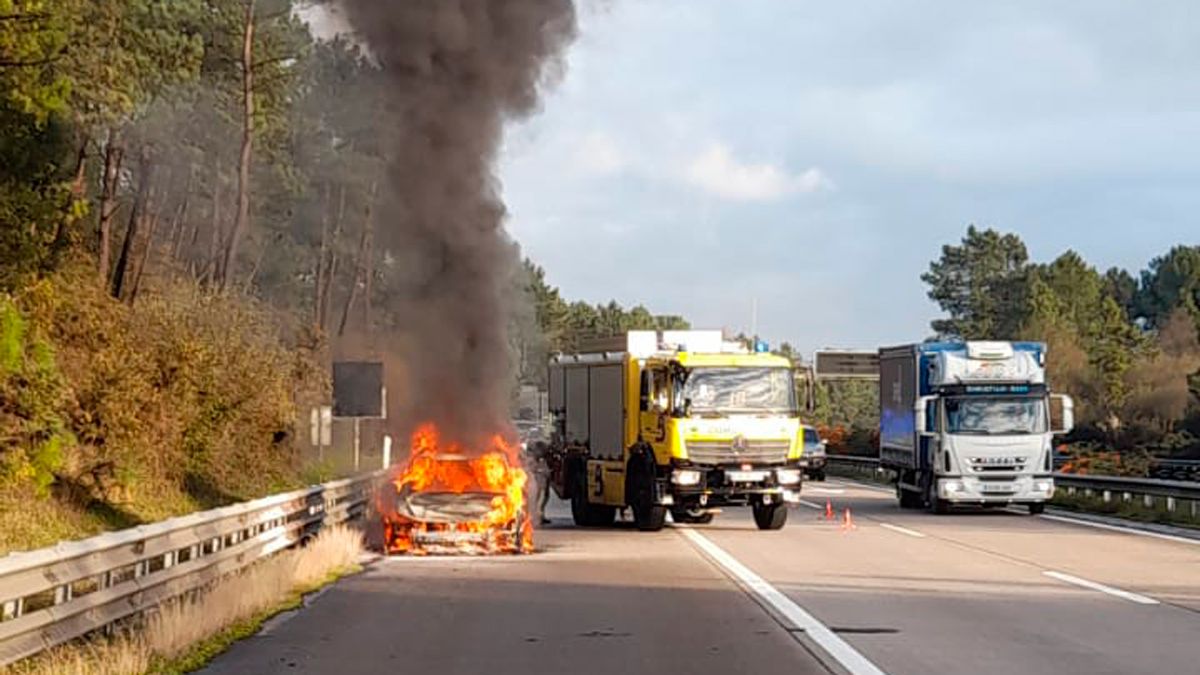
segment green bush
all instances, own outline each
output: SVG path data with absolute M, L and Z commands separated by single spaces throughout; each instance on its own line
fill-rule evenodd
M 111 299 L 98 285 L 90 268 L 70 268 L 0 300 L 0 530 L 7 529 L 23 517 L 13 506 L 37 499 L 84 514 L 83 518 L 66 515 L 59 521 L 78 524 L 80 535 L 94 529 L 94 518 L 113 528 L 256 497 L 303 484 L 304 471 L 292 442 L 299 398 L 320 395 L 328 386 L 313 355 L 288 347 L 270 311 L 245 297 L 208 294 L 188 283 L 166 284 L 145 291 L 133 308 Z M 0 549 L 41 545 L 36 529 L 21 525 L 27 536 L 0 538 Z
M 66 451 L 73 441 L 60 412 L 64 394 L 63 382 L 55 364 L 53 350 L 36 330 L 32 330 L 11 297 L 0 296 L 0 428 L 3 432 L 0 444 L 0 488 L 32 488 L 36 495 L 45 497 L 63 463 Z

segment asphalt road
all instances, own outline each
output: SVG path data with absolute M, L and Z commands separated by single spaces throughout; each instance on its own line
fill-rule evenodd
M 338 584 L 298 612 L 220 656 L 206 672 L 215 673 L 603 673 L 877 673 L 925 675 L 931 673 L 1200 673 L 1200 544 L 1095 528 L 1003 511 L 965 513 L 942 516 L 900 511 L 891 495 L 871 487 L 832 481 L 803 488 L 808 505 L 796 509 L 783 532 L 757 532 L 746 511 L 728 510 L 711 525 L 646 534 L 630 530 L 577 530 L 562 509 L 554 512 L 556 524 L 538 532 L 539 553 L 526 557 L 483 559 L 384 559 Z M 850 508 L 854 528 L 822 518 L 827 498 L 840 514 Z

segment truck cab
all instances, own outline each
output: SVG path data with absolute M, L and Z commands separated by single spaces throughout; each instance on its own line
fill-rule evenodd
M 639 529 L 660 530 L 668 512 L 679 522 L 708 522 L 720 506 L 751 506 L 759 529 L 780 529 L 787 520 L 787 505 L 799 499 L 803 445 L 791 363 L 786 358 L 750 351 L 723 341 L 718 331 L 651 332 L 631 331 L 621 351 L 592 351 L 554 357 L 550 371 L 550 400 L 556 428 L 551 446 L 559 459 L 553 485 L 558 496 L 572 501 L 572 513 L 579 525 L 611 523 L 617 508 L 631 507 Z
M 1032 513 L 1040 513 L 1054 494 L 1053 435 L 1070 431 L 1073 415 L 1070 397 L 1051 394 L 1046 380 L 1044 344 L 1029 342 L 947 342 L 905 346 L 880 350 L 881 464 L 896 471 L 898 496 L 902 507 L 926 506 L 941 513 L 956 505 L 1026 505 Z

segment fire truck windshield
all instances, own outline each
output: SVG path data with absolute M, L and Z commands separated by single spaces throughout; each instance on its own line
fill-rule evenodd
M 748 413 L 759 414 L 770 413 L 795 415 L 797 410 L 792 369 L 776 367 L 696 367 L 682 373 L 676 383 L 677 390 L 675 399 L 685 413 Z

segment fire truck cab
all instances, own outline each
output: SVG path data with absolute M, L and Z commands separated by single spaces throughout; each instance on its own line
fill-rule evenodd
M 634 331 L 614 340 L 597 341 L 576 353 L 555 355 L 549 367 L 549 407 L 554 420 L 551 445 L 552 486 L 559 497 L 570 501 L 575 524 L 583 526 L 611 525 L 618 510 L 631 507 L 638 529 L 653 531 L 663 528 L 668 511 L 676 522 L 709 522 L 719 506 L 750 506 L 759 530 L 781 529 L 787 520 L 788 505 L 799 500 L 802 475 L 800 460 L 804 447 L 791 361 L 724 341 L 720 331 Z

